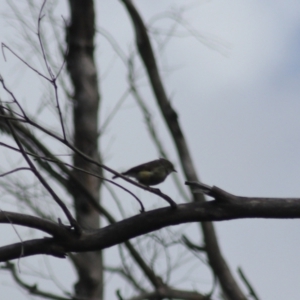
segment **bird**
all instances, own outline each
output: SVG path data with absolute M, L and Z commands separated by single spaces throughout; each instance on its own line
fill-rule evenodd
M 163 182 L 169 174 L 173 172 L 178 172 L 174 168 L 172 163 L 166 159 L 160 158 L 161 159 L 154 160 L 134 167 L 126 171 L 121 173 L 123 175 L 135 178 L 138 182 L 142 184 L 147 186 L 151 186 L 159 184 Z M 111 178 L 114 179 L 120 176 L 116 175 Z

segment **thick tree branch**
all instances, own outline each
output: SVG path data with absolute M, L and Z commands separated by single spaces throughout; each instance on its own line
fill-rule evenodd
M 48 220 L 42 219 L 37 217 L 24 214 L 5 211 L 0 211 L 0 223 L 5 224 L 9 224 L 18 225 L 43 231 L 44 232 L 56 238 L 62 238 L 62 239 L 70 235 L 71 230 L 68 230 L 68 227 L 61 225 L 63 224 L 58 224 Z
M 128 300 L 154 300 L 173 299 L 194 300 L 210 300 L 211 298 L 196 292 L 177 290 L 167 287 L 163 287 L 153 292 L 145 293 L 140 295 L 136 297 L 131 298 Z
M 165 227 L 185 223 L 196 222 L 219 221 L 247 218 L 275 218 L 279 219 L 294 218 L 300 218 L 300 198 L 250 198 L 233 196 L 237 198 L 230 202 L 222 201 L 196 202 L 178 205 L 178 209 L 174 210 L 168 207 L 154 210 L 140 214 L 105 227 L 101 229 L 83 231 L 81 237 L 70 233 L 62 239 L 52 238 L 28 241 L 7 246 L 0 248 L 0 261 L 4 261 L 19 258 L 22 252 L 22 256 L 29 256 L 37 254 L 48 254 L 61 257 L 68 252 L 78 252 L 95 251 L 107 248 L 121 243 L 126 242 L 130 239 L 155 231 Z M 24 218 L 19 224 L 25 226 L 32 226 L 32 221 L 29 216 L 28 219 Z M 1 223 L 11 223 L 6 217 L 2 217 Z

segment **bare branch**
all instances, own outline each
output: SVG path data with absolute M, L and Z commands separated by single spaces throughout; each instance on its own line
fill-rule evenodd
M 155 291 L 142 294 L 136 297 L 130 298 L 129 300 L 154 300 L 173 299 L 194 300 L 210 300 L 211 298 L 196 292 L 177 290 L 167 287 L 163 287 Z
M 75 252 L 95 251 L 100 250 L 125 242 L 127 247 L 128 240 L 160 229 L 169 226 L 186 223 L 197 222 L 217 221 L 247 218 L 275 218 L 279 219 L 290 218 L 300 218 L 300 198 L 249 198 L 243 197 L 242 201 L 238 196 L 236 201 L 230 202 L 211 201 L 202 203 L 196 202 L 178 205 L 176 211 L 168 207 L 154 210 L 137 215 L 97 230 L 83 230 L 82 235 L 78 236 L 75 234 L 65 234 L 62 230 L 63 239 L 56 239 L 34 240 L 3 247 L 0 248 L 0 261 L 4 261 L 17 258 L 19 257 L 21 247 L 24 247 L 24 256 L 39 254 L 48 254 L 61 257 L 62 253 Z M 58 235 L 58 225 L 54 225 L 43 221 L 42 225 L 30 217 L 24 221 L 20 215 L 20 225 L 31 226 L 35 228 L 36 224 L 41 227 L 41 230 L 48 230 L 52 235 L 54 231 Z M 158 279 L 147 264 L 142 268 L 156 288 L 162 285 L 157 282 Z M 2 219 L 2 223 L 10 223 L 4 215 Z M 19 219 L 16 215 L 14 223 Z M 141 259 L 139 255 L 133 259 Z M 145 264 L 142 260 L 139 265 Z M 134 254 L 134 250 L 129 252 Z
M 23 226 L 40 230 L 54 237 L 59 238 L 64 238 L 69 235 L 70 235 L 70 230 L 66 227 L 48 220 L 42 219 L 37 217 L 24 214 L 16 213 L 5 211 L 0 211 L 0 223 L 5 224 L 11 224 Z
M 19 168 L 17 168 L 7 172 L 0 174 L 0 177 L 3 177 L 13 173 L 16 172 L 23 170 L 27 170 L 32 171 L 32 170 L 31 168 L 21 167 Z
M 50 81 L 53 86 L 55 92 L 56 106 L 59 116 L 61 126 L 63 134 L 64 139 L 66 139 L 66 136 L 64 124 L 61 110 L 58 97 L 58 88 L 56 82 L 57 78 L 59 75 L 61 71 L 61 69 L 59 70 L 58 75 L 55 76 L 52 71 L 47 59 L 44 47 L 42 40 L 41 31 L 41 22 L 44 15 L 42 15 L 43 10 L 47 0 L 44 0 L 44 1 L 40 9 L 38 20 L 38 31 L 37 33 L 40 45 L 40 47 L 42 51 L 43 59 L 48 72 L 51 79 L 51 81 Z M 61 65 L 64 66 L 64 63 Z
M 238 272 L 241 278 L 247 287 L 249 291 L 250 296 L 252 296 L 254 300 L 259 300 L 259 298 L 256 293 L 254 289 L 247 278 L 246 277 L 244 273 L 240 267 L 238 268 Z
M 65 300 L 76 299 L 74 298 L 67 297 L 62 297 L 58 295 L 40 290 L 36 284 L 31 285 L 22 280 L 18 274 L 16 268 L 14 264 L 10 262 L 6 262 L 6 264 L 5 265 L 1 267 L 1 269 L 10 271 L 11 274 L 14 279 L 18 285 L 29 292 L 30 294 L 42 297 L 46 299 L 61 300 Z

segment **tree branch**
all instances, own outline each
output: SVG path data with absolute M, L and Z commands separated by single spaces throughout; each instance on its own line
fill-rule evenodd
M 211 298 L 201 294 L 197 292 L 186 291 L 178 290 L 167 287 L 163 287 L 155 291 L 142 294 L 136 297 L 131 298 L 128 300 L 153 300 L 174 299 L 195 300 L 207 300 L 211 299 Z
M 22 243 L 18 243 L 0 248 L 0 261 L 5 261 L 18 258 L 23 247 L 23 256 L 29 256 L 39 254 L 47 254 L 62 257 L 68 252 L 78 252 L 95 251 L 103 249 L 125 242 L 131 239 L 160 229 L 169 226 L 193 222 L 220 221 L 247 218 L 275 218 L 279 219 L 292 218 L 300 218 L 300 198 L 252 198 L 234 196 L 236 200 L 229 202 L 212 201 L 203 203 L 197 202 L 179 205 L 175 211 L 169 207 L 154 210 L 137 215 L 97 230 L 83 230 L 82 235 L 78 236 L 70 233 L 63 236 L 63 239 L 51 238 L 27 241 Z M 17 224 L 37 228 L 31 224 L 35 221 L 29 217 L 24 219 Z M 10 223 L 8 219 L 3 216 L 1 222 L 4 223 Z M 46 231 L 48 225 L 44 225 L 43 231 Z M 19 217 L 16 216 L 16 223 Z
M 0 223 L 5 224 L 10 224 L 23 226 L 25 227 L 37 229 L 49 234 L 50 235 L 56 238 L 60 238 L 63 239 L 70 235 L 70 232 L 67 227 L 60 224 L 54 223 L 53 221 L 47 220 L 33 216 L 28 215 L 19 213 L 15 213 L 6 211 L 0 211 Z

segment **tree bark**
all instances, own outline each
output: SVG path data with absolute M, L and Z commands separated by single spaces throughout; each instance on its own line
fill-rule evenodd
M 100 161 L 100 156 L 98 150 L 98 120 L 99 98 L 97 71 L 94 58 L 95 13 L 94 8 L 94 2 L 91 0 L 69 0 L 71 16 L 70 22 L 67 33 L 67 42 L 69 47 L 69 51 L 67 57 L 67 66 L 74 88 L 74 95 L 73 99 L 74 103 L 73 113 L 74 133 L 74 144 L 76 148 L 96 161 Z M 77 254 L 73 259 L 78 273 L 79 279 L 75 286 L 76 296 L 88 299 L 102 299 L 103 291 L 103 279 L 102 256 L 101 251 Z M 99 214 L 87 200 L 85 195 L 73 186 L 69 189 L 72 191 L 77 220 L 81 227 L 88 229 L 98 228 L 100 221 Z M 74 171 L 75 176 L 94 197 L 95 199 L 99 199 L 100 179 L 79 171 Z M 101 173 L 100 169 L 88 162 L 78 155 L 74 153 L 73 160 L 74 166 L 95 173 Z

